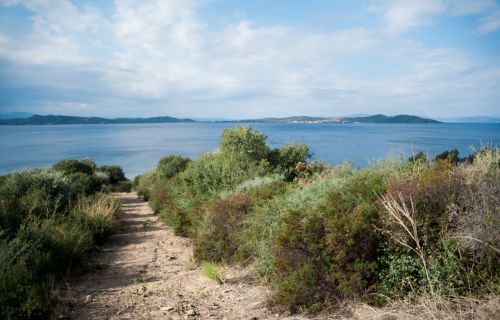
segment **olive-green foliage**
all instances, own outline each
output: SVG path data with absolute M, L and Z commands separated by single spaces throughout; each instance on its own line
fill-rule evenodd
M 283 218 L 283 224 L 276 234 L 274 249 L 278 279 L 278 283 L 292 283 L 297 276 L 297 270 L 307 270 L 310 281 L 301 284 L 306 287 L 304 291 L 297 287 L 298 292 L 285 292 L 296 287 L 287 285 L 279 287 L 276 296 L 277 301 L 286 305 L 294 312 L 298 307 L 315 308 L 326 301 L 363 296 L 376 281 L 377 261 L 377 251 L 381 235 L 373 227 L 379 224 L 379 213 L 376 203 L 379 195 L 385 191 L 388 178 L 376 171 L 364 170 L 355 173 L 336 188 L 332 188 L 321 202 L 309 209 L 292 209 L 287 211 Z
M 52 305 L 52 286 L 54 278 L 74 266 L 84 262 L 87 254 L 94 246 L 97 241 L 101 241 L 112 227 L 117 207 L 116 201 L 106 196 L 95 196 L 88 198 L 82 198 L 86 191 L 78 188 L 71 176 L 83 174 L 86 178 L 98 175 L 74 172 L 66 174 L 59 170 L 27 170 L 13 173 L 5 177 L 0 184 L 0 319 L 25 319 L 46 318 Z
M 71 212 L 71 217 L 76 221 L 78 225 L 85 226 L 89 229 L 95 243 L 100 244 L 112 230 L 119 207 L 119 202 L 117 199 L 101 194 L 97 194 L 87 197 L 81 197 Z
M 180 156 L 171 155 L 164 157 L 160 160 L 156 169 L 157 174 L 162 178 L 167 179 L 171 178 L 183 171 L 184 171 L 191 160 L 187 158 Z
M 242 223 L 245 217 L 252 208 L 252 204 L 251 200 L 248 196 L 238 195 L 232 195 L 227 198 L 217 200 L 208 205 L 207 212 L 205 220 L 198 230 L 195 239 L 193 252 L 195 259 L 209 261 L 226 262 L 230 262 L 240 245 L 241 241 L 240 237 L 243 226 Z
M 5 239 L 5 234 L 0 234 L 0 317 L 3 319 L 38 319 L 47 317 L 50 309 L 51 298 L 50 293 L 51 289 L 47 281 L 42 280 L 33 267 L 33 262 L 31 258 L 38 249 L 36 243 L 31 243 L 23 242 L 16 238 L 10 241 Z
M 23 220 L 29 217 L 48 217 L 56 213 L 66 213 L 70 203 L 75 194 L 68 179 L 63 173 L 55 171 L 35 169 L 15 172 L 7 176 L 0 186 L 0 227 L 11 232 L 16 232 Z
M 192 237 L 195 245 L 194 254 L 197 261 L 252 263 L 260 277 L 274 287 L 274 301 L 295 312 L 304 310 L 315 311 L 344 299 L 361 299 L 368 302 L 379 302 L 380 293 L 390 298 L 413 297 L 426 291 L 443 297 L 478 294 L 490 287 L 498 291 L 499 233 L 500 152 L 492 148 L 475 153 L 472 160 L 462 160 L 454 150 L 430 163 L 421 154 L 409 159 L 389 159 L 362 169 L 354 169 L 347 163 L 332 167 L 308 162 L 309 151 L 306 145 L 291 144 L 272 150 L 266 144 L 265 135 L 248 127 L 236 127 L 223 132 L 219 149 L 190 162 L 175 174 L 163 174 L 160 167 L 134 180 L 134 188 L 149 201 L 163 219 L 172 226 L 177 234 Z M 407 218 L 397 221 L 386 205 L 389 198 L 408 212 Z M 414 230 L 418 235 L 412 237 L 407 230 Z M 173 162 L 174 157 L 169 157 L 167 163 Z
M 114 184 L 116 179 L 124 178 L 122 169 L 118 166 L 109 165 L 103 166 L 97 170 L 97 165 L 90 159 L 88 158 L 83 160 L 69 159 L 60 161 L 53 166 L 54 170 L 62 172 L 66 175 L 74 191 L 78 194 L 92 194 L 101 191 L 105 185 Z
M 239 159 L 247 159 L 250 161 L 254 161 L 258 162 L 264 159 L 267 159 L 270 150 L 266 143 L 267 136 L 259 131 L 254 130 L 249 126 L 236 126 L 236 127 L 224 130 L 221 137 L 221 142 L 219 147 L 222 154 L 226 155 L 235 156 Z
M 465 162 L 458 166 L 449 166 L 454 163 L 439 161 L 428 171 L 420 175 L 391 182 L 388 193 L 393 196 L 395 202 L 405 206 L 412 220 L 396 221 L 392 215 L 384 221 L 388 242 L 381 259 L 384 268 L 380 274 L 380 287 L 384 294 L 389 295 L 411 296 L 427 291 L 444 296 L 469 295 L 489 289 L 498 277 L 499 250 L 498 223 L 500 216 L 498 193 L 500 189 L 500 169 L 498 165 L 500 154 L 497 149 L 489 152 L 479 152 L 475 154 L 473 163 Z M 423 249 L 424 256 L 418 254 L 418 245 Z M 414 230 L 412 237 L 407 230 Z
M 156 180 L 156 175 L 154 171 L 151 171 L 135 177 L 134 180 L 134 184 L 133 188 L 138 194 L 141 198 L 142 196 L 145 201 L 148 201 L 151 194 L 150 187 L 150 186 L 155 178 Z
M 81 173 L 85 174 L 90 175 L 94 174 L 97 169 L 97 167 L 94 161 L 88 158 L 83 160 L 70 159 L 62 160 L 52 166 L 55 170 L 64 172 L 66 174 Z
M 230 189 L 242 182 L 253 178 L 267 174 L 271 171 L 269 163 L 265 160 L 255 161 L 251 159 L 239 157 L 237 154 L 223 154 L 219 152 L 213 152 L 215 153 L 205 154 L 197 160 L 190 163 L 184 172 L 181 173 L 179 177 L 198 194 L 216 194 L 221 191 Z
M 309 148 L 306 144 L 289 143 L 282 146 L 281 148 L 272 150 L 270 157 L 270 161 L 272 165 L 276 168 L 276 172 L 284 175 L 287 180 L 291 181 L 297 177 L 296 166 L 299 163 L 305 163 L 311 156 Z
M 251 256 L 255 257 L 257 270 L 263 279 L 267 281 L 272 281 L 275 277 L 276 266 L 275 265 L 275 255 L 273 251 L 274 237 L 282 225 L 284 217 L 289 210 L 308 210 L 324 200 L 328 193 L 332 188 L 341 183 L 352 175 L 352 169 L 347 163 L 333 168 L 330 172 L 325 172 L 310 183 L 303 185 L 295 183 L 289 184 L 278 194 L 268 201 L 260 204 L 250 213 L 245 221 L 244 239 L 246 239 L 244 246 L 246 252 Z
M 98 171 L 101 172 L 105 173 L 108 179 L 108 183 L 115 185 L 123 181 L 127 181 L 123 170 L 120 166 L 116 165 L 103 165 L 98 168 Z
M 108 178 L 106 174 L 99 172 L 98 173 L 89 175 L 81 172 L 74 173 L 66 174 L 66 175 L 71 184 L 71 188 L 78 194 L 93 194 L 101 190 L 103 186 L 108 183 Z

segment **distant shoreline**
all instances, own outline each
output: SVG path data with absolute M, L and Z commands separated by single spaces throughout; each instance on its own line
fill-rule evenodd
M 418 124 L 441 123 L 437 120 L 410 115 L 405 115 L 387 116 L 380 114 L 376 115 L 363 117 L 316 117 L 298 116 L 282 118 L 273 118 L 234 120 L 199 121 L 191 119 L 183 119 L 166 116 L 145 118 L 116 118 L 112 119 L 97 117 L 80 117 L 56 115 L 34 115 L 28 118 L 0 119 L 0 125 L 70 125 L 93 124 L 141 124 L 164 123 L 270 123 L 293 124 L 322 124 L 327 123 L 332 124 L 356 123 L 407 124 Z

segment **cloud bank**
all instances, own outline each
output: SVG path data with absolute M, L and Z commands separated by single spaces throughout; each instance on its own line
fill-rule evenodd
M 479 53 L 451 45 L 427 45 L 426 36 L 414 35 L 421 30 L 436 32 L 435 25 L 445 18 L 450 20 L 474 18 L 474 25 L 463 35 L 484 45 L 497 38 L 500 27 L 500 5 L 494 1 L 437 0 L 376 2 L 353 10 L 362 14 L 361 19 L 342 27 L 313 27 L 306 23 L 277 24 L 268 21 L 265 16 L 248 17 L 238 9 L 233 16 L 221 15 L 217 24 L 204 13 L 214 2 L 198 0 L 116 1 L 110 7 L 103 7 L 100 2 L 80 4 L 68 1 L 32 0 L 2 0 L 2 14 L 5 18 L 0 33 L 0 107 L 6 111 L 19 110 L 43 113 L 116 116 L 146 116 L 161 115 L 234 118 L 295 115 L 345 115 L 355 113 L 408 113 L 433 116 L 482 114 L 498 114 L 500 109 L 500 66 L 499 47 L 494 47 Z M 364 23 L 369 17 L 376 21 L 374 25 Z

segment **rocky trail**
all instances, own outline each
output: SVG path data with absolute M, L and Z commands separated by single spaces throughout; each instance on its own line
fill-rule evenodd
M 176 236 L 172 229 L 162 223 L 149 206 L 134 193 L 121 193 L 116 195 L 122 202 L 119 218 L 119 228 L 107 241 L 98 254 L 94 255 L 93 270 L 69 281 L 59 292 L 64 305 L 56 312 L 55 317 L 61 319 L 225 319 L 297 319 L 299 318 L 281 314 L 269 306 L 269 293 L 266 288 L 254 283 L 246 270 L 228 268 L 224 277 L 224 283 L 220 284 L 204 276 L 199 266 L 194 263 L 192 256 L 192 244 L 190 239 Z

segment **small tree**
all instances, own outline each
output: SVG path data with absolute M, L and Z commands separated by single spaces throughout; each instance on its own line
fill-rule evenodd
M 112 184 L 116 184 L 122 181 L 125 181 L 126 179 L 123 169 L 120 166 L 116 165 L 104 165 L 100 167 L 99 167 L 98 171 L 105 173 L 108 177 L 109 183 Z
M 71 159 L 62 160 L 52 166 L 56 170 L 64 172 L 66 174 L 81 173 L 85 174 L 90 175 L 94 174 L 97 168 L 95 163 L 91 158 L 87 158 L 83 160 Z
M 259 161 L 268 157 L 270 150 L 266 143 L 267 136 L 259 131 L 255 131 L 249 126 L 237 126 L 233 128 L 224 130 L 221 137 L 220 150 L 223 154 L 231 155 L 235 155 L 241 158 L 242 160 L 247 159 L 257 161 Z
M 185 170 L 191 160 L 187 158 L 180 156 L 170 155 L 162 158 L 159 162 L 157 168 L 157 172 L 159 176 L 166 179 L 171 178 L 181 172 Z

